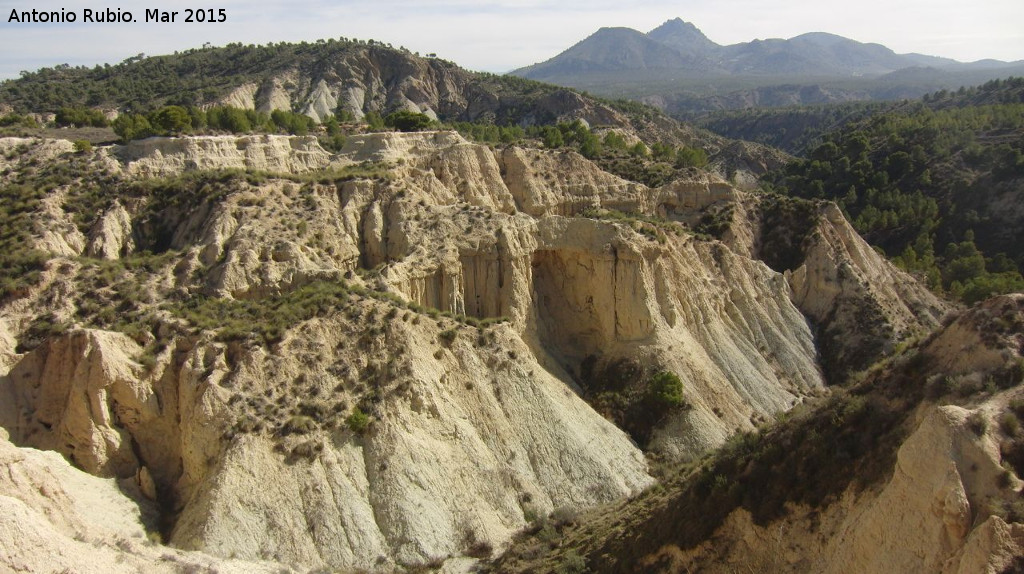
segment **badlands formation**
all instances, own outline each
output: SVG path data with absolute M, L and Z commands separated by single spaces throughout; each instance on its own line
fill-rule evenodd
M 14 571 L 139 569 L 249 571 L 271 568 L 386 571 L 427 565 L 456 570 L 501 553 L 521 531 L 551 513 L 565 516 L 657 490 L 649 461 L 697 462 L 737 433 L 750 433 L 794 407 L 823 400 L 830 388 L 936 328 L 948 307 L 866 245 L 835 207 L 745 193 L 696 169 L 656 190 L 612 176 L 573 152 L 472 144 L 450 131 L 351 135 L 340 154 L 326 153 L 313 138 L 274 136 L 155 138 L 78 154 L 64 141 L 0 138 L 0 176 L 8 189 L 39 188 L 19 208 L 29 247 L 45 254 L 38 277 L 8 289 L 0 320 L 0 462 L 0 501 L 5 507 L 0 563 Z M 965 438 L 966 411 L 949 405 L 927 415 L 901 449 L 897 470 L 879 496 L 846 513 L 826 570 L 880 572 L 924 558 L 907 545 L 887 542 L 881 526 L 900 508 L 906 537 L 942 550 L 905 571 L 925 571 L 955 553 L 964 573 L 994 548 L 1012 557 L 1020 526 L 975 521 L 974 495 L 961 467 L 975 463 L 977 481 L 999 472 L 999 448 Z M 657 418 L 644 414 L 656 375 L 669 371 L 682 380 L 682 400 L 659 406 Z M 774 535 L 738 511 L 723 525 L 765 556 Z M 930 342 L 945 361 L 968 353 L 954 323 Z M 1010 351 L 981 342 L 967 355 L 1002 365 Z M 964 376 L 990 367 L 964 363 Z

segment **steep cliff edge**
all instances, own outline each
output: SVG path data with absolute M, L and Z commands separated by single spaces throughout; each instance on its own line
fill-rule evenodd
M 275 137 L 151 139 L 124 147 L 74 155 L 41 141 L 6 142 L 4 184 L 27 181 L 44 189 L 17 220 L 36 249 L 50 253 L 34 280 L 4 300 L 3 316 L 9 335 L 0 422 L 17 444 L 56 450 L 90 473 L 130 480 L 162 508 L 164 532 L 176 546 L 252 560 L 270 559 L 304 567 L 384 568 L 429 563 L 460 555 L 488 556 L 534 519 L 559 509 L 575 511 L 637 494 L 652 483 L 640 445 L 671 460 L 688 460 L 825 391 L 814 332 L 847 329 L 851 343 L 837 337 L 836 348 L 878 359 L 904 337 L 932 326 L 942 305 L 924 291 L 899 283 L 904 279 L 824 207 L 810 205 L 811 217 L 780 219 L 768 199 L 740 193 L 712 175 L 696 174 L 655 190 L 608 174 L 574 153 L 476 146 L 449 132 L 352 136 L 340 154 L 329 155 L 308 139 Z M 649 382 L 658 371 L 677 375 L 681 387 L 659 396 Z M 694 230 L 716 213 L 727 220 L 720 241 Z M 75 232 L 55 250 L 46 233 L 58 219 Z M 856 316 L 867 303 L 882 310 L 867 323 Z
M 961 314 L 927 338 L 873 369 L 864 379 L 827 400 L 793 412 L 754 435 L 736 436 L 723 450 L 695 465 L 678 468 L 658 487 L 632 501 L 607 508 L 573 524 L 560 524 L 553 551 L 539 545 L 536 537 L 524 536 L 491 570 L 501 572 L 556 570 L 569 562 L 586 564 L 596 572 L 724 572 L 747 571 L 796 572 L 1018 572 L 1024 553 L 1024 513 L 1020 502 L 1024 461 L 1019 419 L 1024 413 L 1024 294 L 997 297 Z

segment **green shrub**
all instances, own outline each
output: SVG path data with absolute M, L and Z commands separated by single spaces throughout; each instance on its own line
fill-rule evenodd
M 73 148 L 75 152 L 82 153 L 87 153 L 92 151 L 92 144 L 87 140 L 75 140 L 73 143 Z
M 552 521 L 559 526 L 576 524 L 579 519 L 579 511 L 573 508 L 567 506 L 563 506 L 554 510 L 551 516 Z
M 420 113 L 403 110 L 394 112 L 385 117 L 383 121 L 386 126 L 394 128 L 404 132 L 420 131 L 429 128 L 433 123 L 429 116 Z
M 371 421 L 370 417 L 358 407 L 355 407 L 350 415 L 346 419 L 346 424 L 350 430 L 356 433 L 361 434 L 365 432 L 369 426 Z
M 539 521 L 541 517 L 534 507 L 530 506 L 523 507 L 523 512 L 524 520 L 529 524 L 533 524 Z
M 458 333 L 457 329 L 453 328 L 441 332 L 439 336 L 443 344 L 450 346 L 454 342 L 457 337 Z
M 544 520 L 536 534 L 536 538 L 542 542 L 552 545 L 556 544 L 560 539 L 561 537 L 557 530 L 552 523 Z
M 678 375 L 670 371 L 660 371 L 652 376 L 650 380 L 649 390 L 650 396 L 657 404 L 675 408 L 686 406 L 686 401 L 683 394 L 683 385 Z

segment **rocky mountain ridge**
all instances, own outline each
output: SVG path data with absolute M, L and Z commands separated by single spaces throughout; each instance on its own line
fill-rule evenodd
M 175 546 L 222 557 L 280 562 L 302 568 L 388 569 L 489 556 L 529 523 L 556 510 L 575 511 L 637 494 L 653 483 L 642 447 L 670 460 L 691 460 L 811 397 L 828 393 L 825 385 L 892 352 L 901 340 L 935 326 L 947 307 L 880 257 L 855 234 L 833 206 L 746 194 L 699 170 L 654 189 L 610 175 L 574 152 L 471 144 L 451 131 L 355 135 L 334 155 L 307 138 L 252 136 L 153 139 L 76 154 L 68 141 L 0 139 L 0 165 L 5 193 L 23 194 L 10 222 L 44 258 L 36 274 L 4 291 L 0 422 L 17 445 L 58 451 L 84 471 L 124 481 L 160 516 L 162 535 Z M 654 403 L 664 414 L 642 426 L 629 413 L 659 396 L 649 386 L 656 371 L 676 374 L 684 403 Z M 6 563 L 29 558 L 15 548 Z
M 471 122 L 484 125 L 532 127 L 579 121 L 592 128 L 618 131 L 631 140 L 704 149 L 717 173 L 749 188 L 769 170 L 783 165 L 789 157 L 766 146 L 733 141 L 679 122 L 651 108 L 628 102 L 610 102 L 568 89 L 517 78 L 469 71 L 442 59 L 422 56 L 373 41 L 333 39 L 310 44 L 233 45 L 128 61 L 114 66 L 92 68 L 51 67 L 0 84 L 0 114 L 24 114 L 43 124 L 52 123 L 61 108 L 87 108 L 113 119 L 122 114 L 144 112 L 170 105 L 202 107 L 227 106 L 269 114 L 278 111 L 301 113 L 320 123 L 329 117 L 350 118 L 358 124 L 369 114 L 384 115 L 403 111 L 419 113 L 443 122 Z
M 926 93 L 1020 74 L 1022 63 L 985 60 L 969 64 L 921 54 L 897 54 L 883 45 L 862 43 L 835 35 L 821 32 L 803 34 L 789 39 L 768 39 L 723 46 L 709 40 L 694 24 L 675 18 L 646 33 L 626 28 L 603 28 L 551 59 L 510 72 L 516 76 L 578 88 L 609 97 L 624 97 L 649 103 L 678 116 L 722 109 L 739 109 L 868 100 L 894 100 L 919 97 Z

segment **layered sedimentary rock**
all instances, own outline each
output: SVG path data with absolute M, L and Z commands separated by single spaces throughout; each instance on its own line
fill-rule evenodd
M 83 235 L 64 242 L 34 292 L 3 307 L 14 347 L 44 309 L 68 328 L 12 355 L 2 390 L 11 400 L 0 421 L 18 444 L 59 451 L 87 472 L 129 480 L 164 506 L 171 543 L 224 556 L 277 560 L 306 567 L 389 567 L 499 549 L 532 518 L 562 507 L 580 509 L 635 494 L 652 483 L 642 453 L 627 435 L 590 408 L 587 373 L 623 359 L 678 374 L 687 407 L 656 421 L 647 447 L 675 459 L 692 458 L 824 389 L 814 331 L 849 328 L 856 351 L 877 357 L 904 335 L 933 324 L 937 312 L 914 317 L 917 308 L 941 309 L 925 291 L 899 285 L 901 277 L 827 208 L 801 224 L 812 231 L 787 275 L 765 263 L 760 244 L 767 233 L 795 233 L 790 228 L 764 229 L 761 201 L 703 173 L 656 190 L 615 177 L 576 154 L 470 144 L 452 132 L 351 136 L 340 154 L 328 154 L 311 139 L 265 136 L 152 139 L 94 153 L 92 160 L 132 177 L 174 176 L 216 168 L 301 173 L 329 168 L 336 177 L 197 180 L 219 192 L 171 201 L 154 217 L 156 197 L 132 196 L 110 204 Z M 117 281 L 136 280 L 149 299 L 146 328 L 125 334 L 80 323 L 88 297 L 79 286 L 90 263 L 71 257 L 128 258 L 157 249 L 167 260 L 125 270 Z M 188 326 L 204 319 L 192 305 L 238 309 L 264 304 L 266 321 L 305 287 L 329 290 L 345 282 L 314 314 L 257 338 Z M 710 211 L 732 214 L 722 241 L 693 233 L 692 228 Z M 857 321 L 853 301 L 876 305 L 884 328 L 874 331 Z M 22 155 L 47 154 L 48 143 L 33 143 Z

